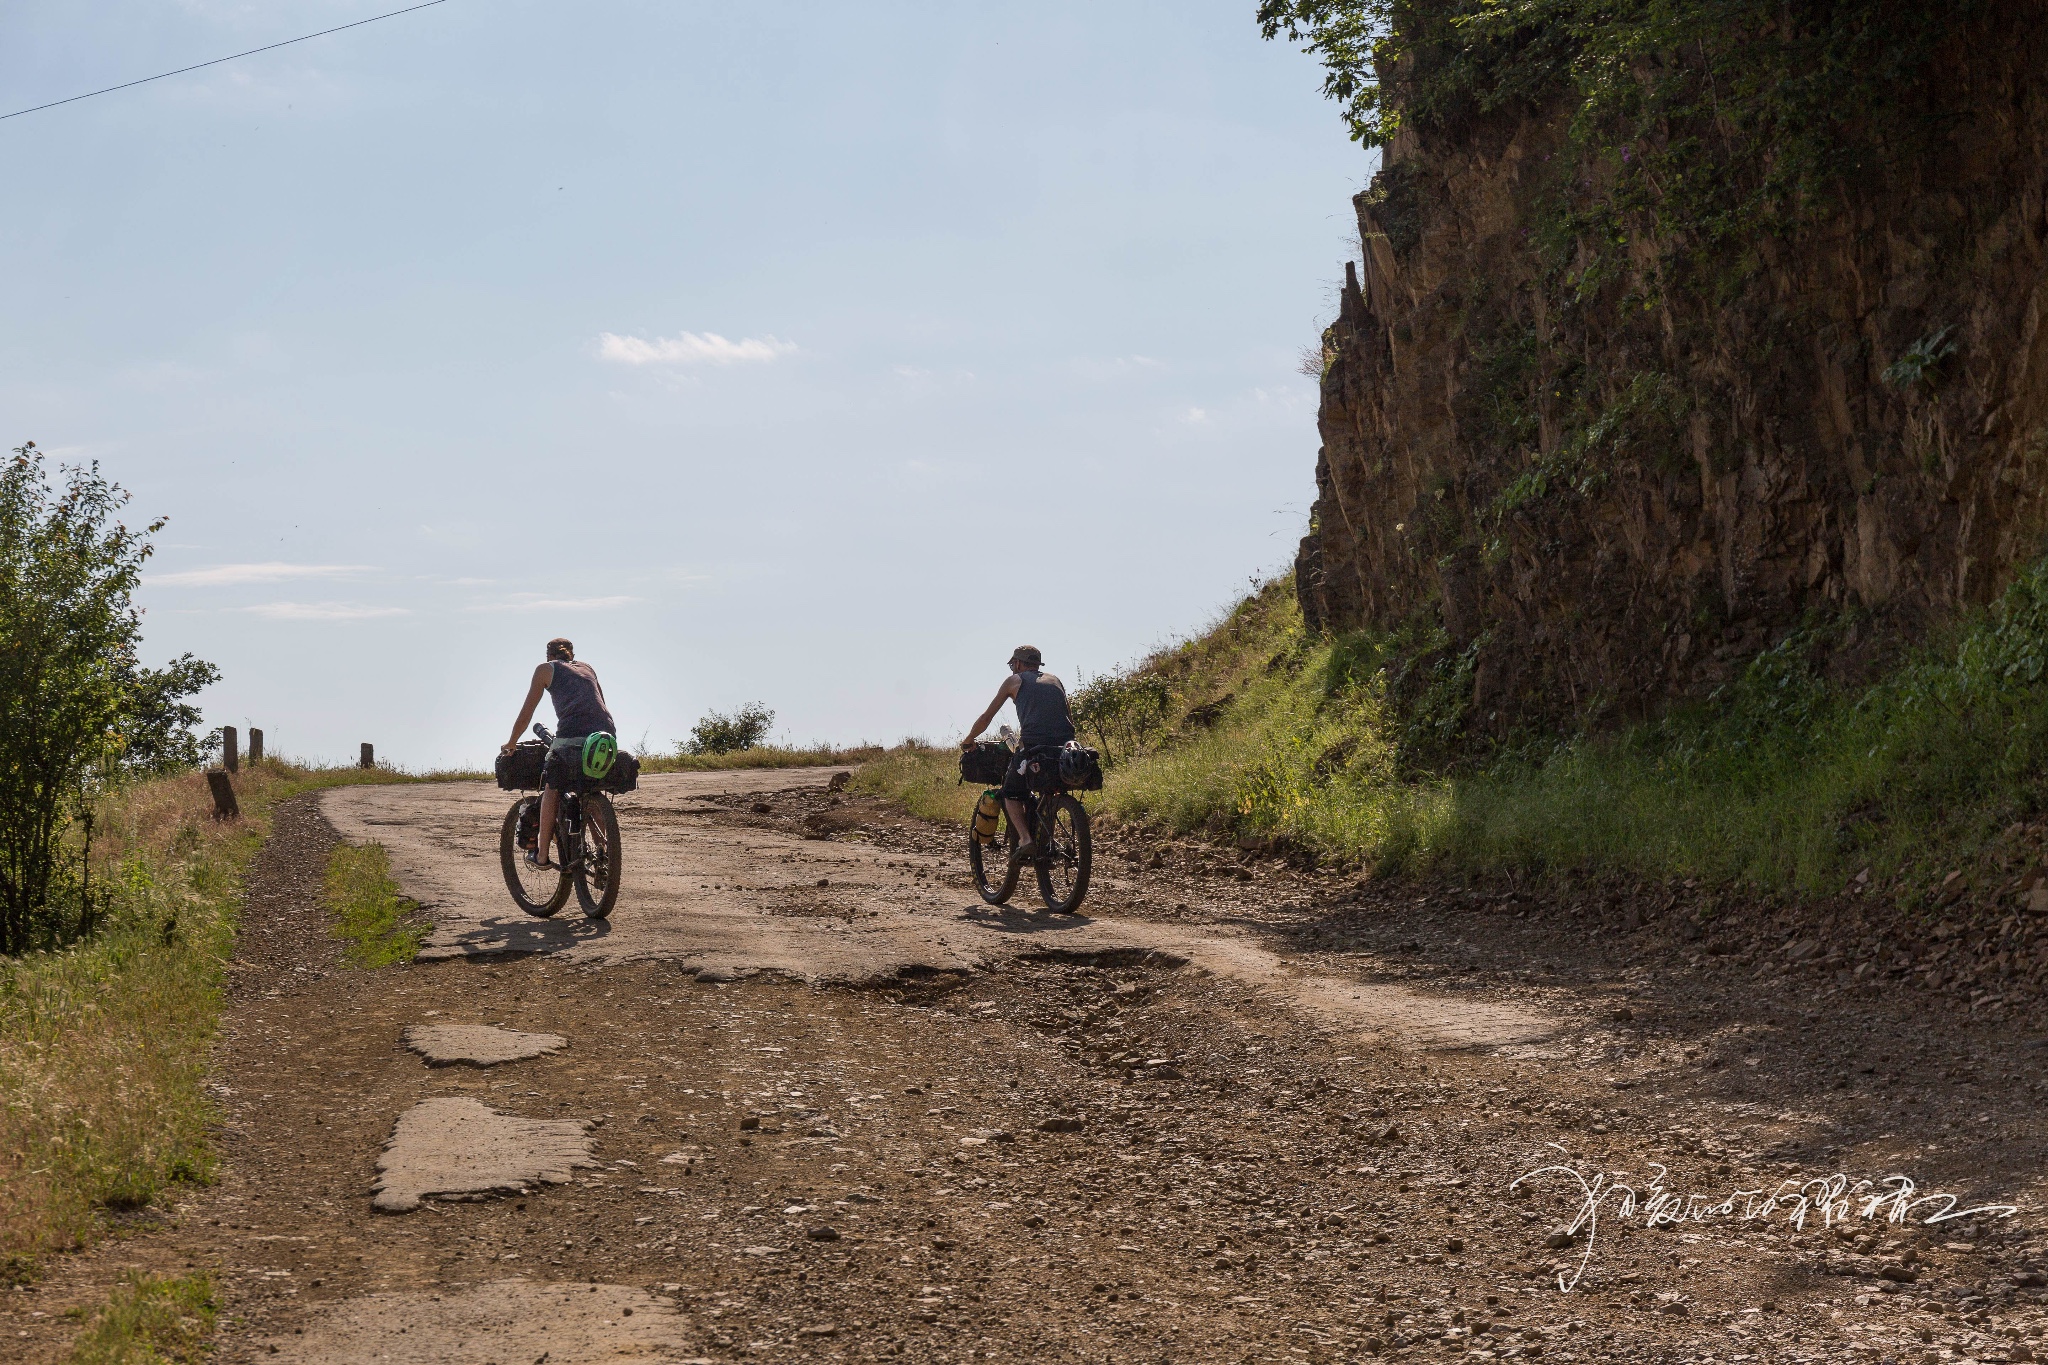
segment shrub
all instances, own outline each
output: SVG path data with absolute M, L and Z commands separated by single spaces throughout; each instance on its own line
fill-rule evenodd
M 764 740 L 776 714 L 757 701 L 741 707 L 729 715 L 711 711 L 697 722 L 690 738 L 678 745 L 678 753 L 684 755 L 727 754 L 752 749 Z
M 129 751 L 144 766 L 173 765 L 191 756 L 194 744 L 184 724 L 197 718 L 178 699 L 216 676 L 212 667 L 187 656 L 163 671 L 144 670 L 135 661 L 141 618 L 131 599 L 160 520 L 138 532 L 114 520 L 127 495 L 92 467 L 63 469 L 61 488 L 51 489 L 40 453 L 28 442 L 0 474 L 0 669 L 0 911 L 0 954 L 68 943 L 92 927 L 83 896 L 66 905 L 63 835 Z

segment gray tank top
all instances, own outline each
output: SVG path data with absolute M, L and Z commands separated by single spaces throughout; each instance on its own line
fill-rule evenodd
M 552 666 L 552 679 L 547 689 L 557 717 L 556 734 L 557 739 L 578 739 L 594 733 L 616 733 L 616 727 L 606 705 L 600 684 L 592 666 L 579 661 L 555 661 Z
M 1069 715 L 1067 697 L 1062 683 L 1057 677 L 1038 671 L 1028 671 L 1016 675 L 1019 680 L 1019 689 L 1014 701 L 1020 724 L 1020 743 L 1026 747 L 1063 745 L 1076 737 Z

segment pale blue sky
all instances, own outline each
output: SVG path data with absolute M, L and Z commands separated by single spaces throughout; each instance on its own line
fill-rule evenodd
M 1295 367 L 1329 313 L 1354 232 L 1347 198 L 1370 175 L 1302 53 L 1258 39 L 1251 0 L 995 5 L 456 1 L 188 76 L 0 123 L 0 436 L 102 464 L 146 513 L 171 516 L 144 597 L 151 661 L 189 649 L 222 665 L 208 720 L 264 727 L 274 750 L 341 758 L 365 738 L 405 765 L 484 764 L 505 733 L 544 639 L 566 633 L 601 672 L 625 739 L 665 747 L 706 710 L 761 699 L 796 741 L 956 737 L 994 689 L 1012 644 L 1033 641 L 1071 682 L 1197 626 L 1259 574 L 1285 567 L 1313 496 L 1315 388 Z M 9 110 L 381 12 L 378 0 L 14 0 L 0 11 L 0 91 Z

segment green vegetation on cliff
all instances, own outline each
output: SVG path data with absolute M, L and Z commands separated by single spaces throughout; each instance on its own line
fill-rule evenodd
M 1566 157 L 1554 169 L 1548 246 L 1560 266 L 1587 283 L 1603 275 L 1604 262 L 1627 257 L 1631 235 L 1648 232 L 1684 254 L 1713 250 L 1839 207 L 1843 186 L 1909 160 L 1944 128 L 1922 95 L 1944 44 L 1965 36 L 1993 7 L 1990 1 L 1830 0 L 1793 6 L 1776 0 L 1292 0 L 1263 0 L 1257 14 L 1264 36 L 1301 42 L 1324 63 L 1326 94 L 1339 102 L 1355 140 L 1385 147 L 1404 132 L 1428 138 L 1464 138 L 1492 119 L 1514 120 L 1554 110 L 1566 129 Z
M 1621 732 L 1471 752 L 1456 741 L 1468 675 L 1440 638 L 1312 634 L 1303 628 L 1291 580 L 1274 581 L 1241 603 L 1208 632 L 1086 687 L 1075 706 L 1084 731 L 1116 760 L 1102 802 L 1116 815 L 1179 832 L 1284 840 L 1331 858 L 1388 869 L 1435 867 L 1453 871 L 1614 869 L 1808 891 L 1833 890 L 1868 867 L 1876 878 L 1946 862 L 2048 805 L 2048 560 L 2025 572 L 1997 603 L 1864 687 L 1833 686 L 1809 664 L 1825 647 L 1819 631 L 1797 634 L 1760 656 L 1711 700 Z

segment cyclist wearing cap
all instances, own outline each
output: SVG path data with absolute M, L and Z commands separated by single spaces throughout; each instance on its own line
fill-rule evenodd
M 535 849 L 529 849 L 526 856 L 542 869 L 552 868 L 548 858 L 561 790 L 579 780 L 585 739 L 594 734 L 616 735 L 616 728 L 594 669 L 589 664 L 575 661 L 572 641 L 558 637 L 548 642 L 545 661 L 535 669 L 527 696 L 502 753 L 513 753 L 523 732 L 531 721 L 543 692 L 548 693 L 556 714 L 556 732 L 543 768 L 543 792 Z
M 1034 789 L 1051 785 L 1044 773 L 1057 777 L 1059 748 L 1075 738 L 1064 687 L 1059 679 L 1042 671 L 1042 652 L 1035 646 L 1015 648 L 1009 662 L 1011 673 L 961 743 L 961 749 L 970 749 L 1006 702 L 1014 702 L 1020 727 L 1019 748 L 1008 768 L 1001 789 L 1013 826 L 1023 838 L 1011 856 L 1017 862 L 1030 860 L 1038 854 L 1026 803 Z

